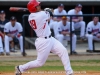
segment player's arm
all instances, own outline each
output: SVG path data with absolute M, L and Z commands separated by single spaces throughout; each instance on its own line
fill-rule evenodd
M 74 23 L 72 21 L 72 33 L 71 31 L 72 35 L 75 34 Z
M 17 28 L 19 33 L 17 34 L 17 38 L 18 37 L 22 36 L 23 32 L 23 29 L 21 23 L 18 23 Z
M 87 34 L 94 34 L 92 32 L 92 28 L 91 23 L 88 23 L 86 30 Z
M 65 35 L 70 35 L 70 32 L 65 31 L 63 30 L 59 30 L 59 33 Z M 58 29 L 60 29 L 59 27 Z
M 4 27 L 4 31 L 5 35 L 10 36 L 8 37 L 12 37 L 10 33 L 9 32 L 9 27 L 7 22 Z
M 79 21 L 83 21 L 83 16 L 79 16 L 81 17 L 78 17 Z M 80 15 L 83 15 L 82 11 L 81 10 Z
M 70 32 L 65 31 L 61 31 L 61 34 L 66 35 L 70 35 Z

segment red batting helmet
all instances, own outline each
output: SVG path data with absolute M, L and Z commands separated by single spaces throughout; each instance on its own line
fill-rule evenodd
M 37 8 L 36 10 L 36 6 L 37 6 L 41 3 L 36 0 L 30 0 L 28 4 L 27 3 L 27 7 L 29 11 L 29 12 L 33 13 L 31 12 L 36 12 Z

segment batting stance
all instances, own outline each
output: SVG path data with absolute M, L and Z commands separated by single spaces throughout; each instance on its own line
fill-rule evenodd
M 86 32 L 86 36 L 88 40 L 88 45 L 89 49 L 88 52 L 93 52 L 93 45 L 92 44 L 93 40 L 100 41 L 100 26 L 99 17 L 95 17 L 94 16 L 93 21 L 90 21 L 87 26 Z
M 63 40 L 68 40 L 66 42 L 70 40 L 70 22 L 68 22 L 66 16 L 64 16 L 63 15 L 62 20 L 59 24 L 58 29 L 59 34 L 57 34 L 57 38 L 62 44 L 63 42 Z M 74 54 L 78 53 L 74 50 L 76 50 L 76 38 L 77 38 L 75 34 L 74 35 L 74 31 L 73 22 L 72 24 L 72 51 L 73 49 L 72 53 Z
M 84 39 L 85 33 L 85 22 L 83 21 L 83 17 L 78 16 L 78 15 L 82 15 L 83 14 L 81 10 L 82 9 L 82 5 L 81 4 L 77 4 L 75 7 L 75 9 L 72 9 L 68 11 L 68 15 L 77 15 L 72 17 L 72 21 L 74 22 L 74 27 L 75 29 L 79 29 L 80 27 L 80 38 L 83 39 Z M 67 18 L 70 19 L 70 17 Z
M 48 24 L 48 20 L 50 17 L 49 13 L 46 11 L 41 11 L 41 9 L 40 2 L 39 2 L 35 0 L 31 0 L 27 5 L 28 9 L 31 14 L 29 16 L 28 20 L 30 24 L 30 25 L 36 33 L 38 38 L 36 39 L 35 44 L 37 52 L 37 59 L 33 61 L 31 61 L 25 64 L 17 66 L 16 69 L 16 75 L 21 75 L 21 73 L 31 68 L 34 68 L 42 66 L 46 61 L 51 50 L 51 52 L 57 54 L 61 59 L 65 69 L 66 73 L 66 75 L 72 75 L 73 71 L 70 65 L 70 62 L 67 50 L 66 49 L 61 43 L 51 36 L 50 26 L 49 28 Z
M 10 22 L 6 23 L 4 29 L 5 35 L 6 33 L 5 38 L 5 45 L 6 55 L 10 55 L 9 46 L 9 42 L 14 40 L 15 42 L 18 38 L 20 46 L 21 50 L 22 53 L 23 51 L 23 41 L 22 32 L 23 30 L 21 25 L 18 21 L 17 23 L 16 17 L 12 16 L 10 20 Z M 13 39 L 17 38 L 16 39 L 16 40 Z

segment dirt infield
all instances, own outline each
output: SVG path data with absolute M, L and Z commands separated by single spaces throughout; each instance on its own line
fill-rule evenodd
M 24 73 L 21 75 L 67 75 L 64 73 Z M 79 72 L 75 72 L 74 75 L 100 75 L 100 72 L 85 72 L 87 73 L 83 72 L 84 73 Z M 2 73 L 4 72 L 0 73 L 0 75 L 16 75 L 13 73 Z

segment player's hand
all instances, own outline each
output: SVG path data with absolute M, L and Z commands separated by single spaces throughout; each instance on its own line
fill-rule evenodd
M 22 34 L 18 34 L 17 37 L 20 37 L 21 35 Z
M 99 32 L 96 36 L 99 38 L 100 38 L 100 34 Z
M 77 22 L 79 22 L 79 19 L 73 19 L 72 21 L 76 23 Z
M 67 35 L 69 35 L 69 32 L 63 31 L 60 33 L 66 36 Z

